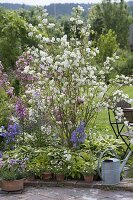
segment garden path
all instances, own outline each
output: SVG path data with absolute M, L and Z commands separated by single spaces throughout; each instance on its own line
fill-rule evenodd
M 43 200 L 133 200 L 133 194 L 132 192 L 120 191 L 107 191 L 96 189 L 90 189 L 84 188 L 86 189 L 80 188 L 67 188 L 51 187 L 47 187 L 39 188 L 27 187 L 29 188 L 25 188 L 23 193 L 15 194 L 6 194 L 1 191 L 0 192 L 0 200 Z

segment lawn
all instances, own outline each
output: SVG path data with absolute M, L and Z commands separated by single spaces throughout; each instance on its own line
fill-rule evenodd
M 104 134 L 105 131 L 108 132 L 106 131 L 107 129 L 109 134 L 113 134 L 113 133 L 112 129 L 109 123 L 108 115 L 108 111 L 107 110 L 103 110 L 105 111 L 100 112 L 97 118 L 96 123 L 96 129 L 102 133 Z M 126 86 L 123 91 L 129 95 L 129 97 L 133 99 L 133 86 Z M 133 102 L 132 105 L 133 107 Z

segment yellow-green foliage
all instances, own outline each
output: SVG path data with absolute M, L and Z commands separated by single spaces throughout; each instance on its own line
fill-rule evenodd
M 99 50 L 98 61 L 98 62 L 100 61 L 101 62 L 105 61 L 107 57 L 112 57 L 113 54 L 117 51 L 119 46 L 117 42 L 117 37 L 115 33 L 115 32 L 110 29 L 107 34 L 101 34 L 100 38 L 99 39 L 97 45 Z
M 0 89 L 0 126 L 8 124 L 7 123 L 8 119 L 10 110 L 8 105 L 9 101 L 9 98 L 5 91 L 1 88 Z

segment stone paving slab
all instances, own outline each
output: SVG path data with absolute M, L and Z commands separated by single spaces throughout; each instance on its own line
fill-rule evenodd
M 10 193 L 4 193 L 0 192 L 0 200 L 133 200 L 133 194 L 132 192 L 116 191 L 106 191 L 98 189 L 82 188 L 70 188 L 52 187 L 41 187 L 37 188 L 33 187 L 26 187 L 23 192 L 23 193 L 14 194 Z

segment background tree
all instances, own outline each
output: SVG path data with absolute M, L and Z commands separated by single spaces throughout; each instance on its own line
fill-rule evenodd
M 105 0 L 100 4 L 98 4 L 92 7 L 92 8 L 89 15 L 89 19 L 93 30 L 97 33 L 95 35 L 96 41 L 102 33 L 106 33 L 111 29 L 114 31 L 117 36 L 117 41 L 120 45 L 121 48 L 125 48 L 126 47 L 128 43 L 129 27 L 129 26 L 132 21 L 132 17 L 127 4 L 122 0 L 118 3 L 119 2 L 111 2 L 111 0 Z
M 17 60 L 19 55 L 21 55 L 24 50 L 29 46 L 35 45 L 35 40 L 31 39 L 27 37 L 28 33 L 27 31 L 26 22 L 16 11 L 12 11 L 0 8 L 0 60 L 1 60 L 3 65 L 6 70 L 10 70 L 10 69 L 14 68 L 16 60 Z
M 99 54 L 97 55 L 97 59 L 98 63 L 100 63 L 105 62 L 107 57 L 112 57 L 114 53 L 118 50 L 119 46 L 117 42 L 117 37 L 115 33 L 115 32 L 110 29 L 107 34 L 101 34 L 99 40 L 98 38 L 97 46 L 99 50 Z
M 60 21 L 60 23 L 63 28 L 64 33 L 67 35 L 68 39 L 70 39 L 71 33 L 71 25 L 69 19 L 69 17 L 67 16 L 63 16 Z

